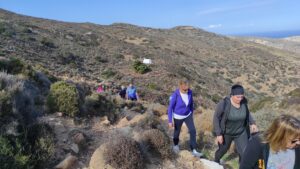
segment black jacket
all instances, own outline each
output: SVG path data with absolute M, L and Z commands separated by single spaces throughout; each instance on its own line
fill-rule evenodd
M 229 113 L 230 113 L 231 104 L 230 99 L 229 97 L 226 97 L 220 101 L 217 105 L 216 111 L 215 111 L 213 119 L 213 134 L 217 136 L 222 135 L 223 135 L 226 133 L 225 128 Z M 241 101 L 240 105 L 244 104 L 246 108 L 246 116 L 245 125 L 247 132 L 249 138 L 250 134 L 250 130 L 249 125 L 251 124 L 255 124 L 255 122 L 252 117 L 249 111 L 247 104 L 247 99 L 245 98 Z
M 269 145 L 265 143 L 262 143 L 259 135 L 255 135 L 257 136 L 251 137 L 243 154 L 242 157 L 240 164 L 240 168 L 238 169 L 266 169 L 267 167 L 268 160 L 269 154 Z M 300 148 L 296 148 L 295 151 L 295 162 L 294 169 L 300 169 Z

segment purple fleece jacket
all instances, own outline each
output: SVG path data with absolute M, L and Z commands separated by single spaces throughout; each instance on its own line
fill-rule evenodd
M 168 109 L 168 119 L 169 123 L 172 123 L 172 113 L 174 113 L 178 115 L 188 115 L 191 111 L 193 114 L 193 101 L 192 90 L 189 89 L 187 95 L 188 93 L 189 102 L 187 106 L 186 105 L 182 99 L 180 93 L 179 89 L 176 89 L 172 95 L 170 99 L 170 103 Z

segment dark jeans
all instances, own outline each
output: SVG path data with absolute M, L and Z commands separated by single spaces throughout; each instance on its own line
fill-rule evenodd
M 178 120 L 179 119 L 174 119 L 174 132 L 173 139 L 174 145 L 178 145 L 179 141 L 179 139 L 180 131 L 183 123 L 184 121 L 187 126 L 190 134 L 190 147 L 192 150 L 196 148 L 196 131 L 193 119 L 193 114 L 190 114 L 187 118 Z
M 215 153 L 215 162 L 221 163 L 220 162 L 220 160 L 223 156 L 228 150 L 230 147 L 232 141 L 234 141 L 237 151 L 239 155 L 239 160 L 240 160 L 244 150 L 248 142 L 248 138 L 246 130 L 243 130 L 245 131 L 241 134 L 237 136 L 223 135 L 223 144 L 218 144 L 219 148 L 218 149 Z

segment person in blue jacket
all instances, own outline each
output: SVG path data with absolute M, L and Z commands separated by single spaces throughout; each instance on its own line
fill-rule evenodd
M 196 147 L 196 131 L 193 118 L 193 98 L 192 91 L 193 90 L 189 89 L 189 85 L 188 81 L 182 80 L 179 83 L 179 88 L 175 90 L 170 98 L 170 103 L 168 109 L 168 119 L 169 127 L 172 128 L 174 127 L 174 131 L 173 140 L 174 143 L 173 150 L 176 153 L 180 152 L 179 151 L 179 138 L 180 132 L 183 122 L 185 123 L 189 130 L 190 136 L 190 147 L 194 156 L 200 157 L 204 154 L 197 152 Z
M 126 91 L 126 96 L 127 100 L 130 100 L 135 101 L 139 99 L 139 98 L 136 87 L 132 84 L 129 84 L 129 85 Z

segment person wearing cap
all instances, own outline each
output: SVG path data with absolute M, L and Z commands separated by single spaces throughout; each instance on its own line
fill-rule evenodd
M 250 132 L 255 133 L 259 131 L 249 111 L 247 104 L 247 100 L 244 95 L 244 88 L 240 85 L 236 84 L 231 87 L 231 91 L 230 95 L 221 100 L 217 105 L 214 115 L 213 120 L 213 132 L 216 136 L 216 143 L 218 144 L 218 148 L 215 153 L 215 162 L 220 163 L 220 160 L 230 147 L 233 140 L 234 142 L 240 159 L 247 144 L 250 136 Z

